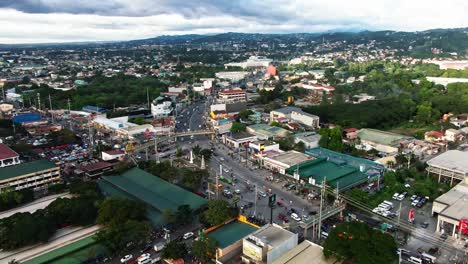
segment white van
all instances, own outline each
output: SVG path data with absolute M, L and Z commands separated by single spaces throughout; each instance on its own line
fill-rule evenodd
M 436 259 L 437 259 L 436 257 L 426 253 L 422 253 L 422 259 L 429 261 L 431 262 L 429 263 L 436 263 Z
M 422 260 L 419 258 L 412 256 L 407 260 L 411 263 L 420 264 L 422 264 Z
M 384 204 L 386 204 L 390 206 L 392 210 L 394 207 L 393 203 L 385 200 L 386 201 L 381 202 Z

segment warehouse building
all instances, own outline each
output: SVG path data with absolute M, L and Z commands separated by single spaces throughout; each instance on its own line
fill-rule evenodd
M 444 179 L 448 179 L 451 186 L 455 181 L 457 182 L 465 180 L 468 176 L 468 152 L 464 151 L 456 150 L 450 150 L 433 158 L 427 162 L 428 166 L 426 169 L 428 173 L 438 177 L 439 182 Z
M 315 159 L 314 157 L 293 150 L 291 151 L 284 152 L 272 157 L 264 157 L 261 162 L 263 167 L 274 172 L 277 172 L 282 174 L 286 174 L 286 172 L 290 167 L 301 164 L 307 161 Z
M 38 160 L 7 167 L 0 168 L 0 191 L 5 188 L 10 188 L 13 190 L 19 190 L 27 188 L 35 190 L 46 188 L 50 184 L 57 182 L 61 180 L 60 167 L 48 160 Z
M 316 129 L 319 128 L 319 117 L 315 115 L 309 114 L 296 107 L 286 107 L 284 108 L 277 109 L 270 112 L 270 123 L 273 122 L 285 123 L 290 122 L 296 122 L 310 128 Z
M 455 237 L 458 233 L 460 220 L 468 216 L 468 180 L 464 180 L 449 191 L 435 199 L 433 203 L 432 212 L 433 216 L 437 215 L 437 226 L 436 231 Z
M 163 216 L 163 212 L 168 209 L 174 212 L 180 205 L 189 205 L 193 211 L 197 211 L 207 203 L 207 200 L 197 195 L 168 182 L 158 177 L 138 168 L 132 168 L 119 175 L 111 176 L 103 176 L 98 182 L 99 188 L 107 195 L 115 195 L 124 198 L 140 201 L 148 205 L 148 212 L 147 216 L 154 225 L 166 224 Z

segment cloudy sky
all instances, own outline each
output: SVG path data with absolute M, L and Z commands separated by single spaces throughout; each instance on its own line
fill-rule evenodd
M 55 42 L 129 40 L 147 38 L 162 35 L 176 35 L 194 33 L 199 34 L 233 32 L 278 33 L 338 31 L 357 30 L 381 30 L 385 29 L 411 31 L 441 28 L 468 27 L 468 0 L 296 0 L 157 0 L 0 0 L 0 43 L 34 43 Z

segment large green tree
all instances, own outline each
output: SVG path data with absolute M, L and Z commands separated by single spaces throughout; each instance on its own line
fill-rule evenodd
M 116 255 L 133 248 L 140 248 L 145 245 L 150 238 L 151 230 L 152 230 L 151 225 L 147 222 L 131 220 L 125 220 L 122 222 L 114 222 L 106 226 L 106 228 L 98 232 L 95 236 L 96 240 L 106 246 L 109 251 Z
M 202 263 L 209 263 L 211 259 L 215 257 L 217 245 L 217 241 L 213 239 L 207 237 L 203 237 L 193 242 L 192 247 L 192 254 Z
M 98 224 L 103 224 L 103 225 L 116 223 L 115 224 L 124 222 L 129 219 L 138 221 L 145 219 L 146 210 L 146 206 L 139 202 L 134 201 L 113 196 L 110 196 L 100 203 L 99 206 L 97 221 Z
M 355 222 L 351 222 L 338 225 L 331 231 L 324 244 L 324 254 L 326 258 L 333 256 L 338 259 L 347 260 L 351 261 L 353 263 L 368 264 L 389 263 L 396 263 L 397 259 L 396 251 L 397 247 L 395 240 L 389 235 L 378 230 L 374 230 L 365 223 Z
M 235 215 L 235 211 L 230 206 L 228 202 L 223 200 L 212 200 L 208 202 L 208 209 L 203 213 L 202 217 L 206 223 L 212 226 L 218 225 L 222 223 Z
M 235 133 L 236 132 L 245 131 L 246 129 L 246 125 L 241 123 L 235 122 L 233 122 L 231 127 L 230 131 Z
M 187 250 L 185 244 L 181 242 L 177 241 L 171 241 L 165 246 L 161 253 L 161 257 L 165 259 L 177 259 L 185 257 L 187 253 Z

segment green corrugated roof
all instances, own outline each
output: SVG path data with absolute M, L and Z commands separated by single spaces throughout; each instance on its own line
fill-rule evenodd
M 104 180 L 99 180 L 98 183 L 100 190 L 107 196 L 115 196 L 126 199 L 139 201 L 140 200 L 133 196 L 128 193 L 121 190 L 110 183 Z M 148 219 L 152 224 L 154 226 L 158 226 L 167 224 L 167 223 L 164 218 L 162 212 L 161 212 L 157 210 L 152 207 L 148 207 L 146 211 L 146 215 Z
M 24 262 L 24 264 L 40 264 L 44 263 L 57 264 L 79 264 L 89 259 L 97 256 L 101 254 L 105 253 L 105 247 L 101 245 L 96 243 L 92 235 L 83 239 L 77 241 L 65 246 L 56 249 L 45 254 L 39 256 L 35 258 Z
M 3 180 L 20 176 L 37 172 L 58 167 L 55 163 L 47 160 L 38 160 L 34 161 L 6 167 L 2 168 L 0 168 L 0 181 Z
M 224 248 L 228 246 L 250 234 L 258 229 L 248 224 L 242 223 L 243 222 L 234 221 L 223 226 L 207 234 L 208 237 L 214 239 L 218 242 L 218 248 Z
M 167 208 L 174 210 L 176 210 L 178 206 L 187 204 L 193 209 L 195 210 L 207 203 L 207 200 L 201 197 L 183 189 L 160 178 L 138 168 L 133 168 L 118 176 L 106 176 L 102 179 L 123 191 L 148 204 L 158 210 L 162 211 Z
M 405 138 L 409 138 L 406 136 L 397 134 L 385 131 L 364 128 L 357 131 L 357 134 L 360 139 L 373 142 L 384 145 L 391 145 L 393 144 L 397 141 Z

